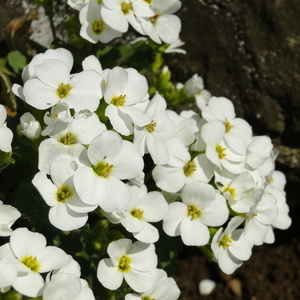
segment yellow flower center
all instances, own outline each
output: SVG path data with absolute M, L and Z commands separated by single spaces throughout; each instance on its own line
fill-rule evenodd
M 152 0 L 142 0 L 145 2 L 149 4 L 150 4 L 154 1 Z
M 77 141 L 76 136 L 69 132 L 64 135 L 66 136 L 61 137 L 58 141 L 63 144 L 66 145 L 72 145 L 77 144 Z
M 187 162 L 183 169 L 185 176 L 191 176 L 196 169 L 196 166 L 194 162 L 192 161 L 188 161 L 190 162 Z
M 140 299 L 143 300 L 157 300 L 153 298 L 150 298 L 150 296 L 144 296 Z
M 100 162 L 96 165 L 92 166 L 93 169 L 96 174 L 101 177 L 108 178 L 112 170 L 113 166 L 114 165 L 109 165 L 109 164 L 103 161 L 101 162 Z
M 104 21 L 102 20 L 95 20 L 92 24 L 92 29 L 94 33 L 94 34 L 99 35 L 103 33 L 104 29 Z
M 129 272 L 131 268 L 130 265 L 131 262 L 131 258 L 129 256 L 125 255 L 123 255 L 119 260 L 118 265 L 117 267 L 119 271 L 125 273 L 125 272 Z
M 236 199 L 237 195 L 236 194 L 236 190 L 232 187 L 228 187 L 230 186 L 226 187 L 223 189 L 223 193 L 228 192 L 229 192 L 229 195 L 232 199 Z
M 121 96 L 114 97 L 112 98 L 111 103 L 112 104 L 116 106 L 124 106 L 126 99 L 125 100 L 126 96 L 127 95 L 119 95 Z
M 124 2 L 122 2 L 121 5 L 121 9 L 124 15 L 126 15 L 130 13 L 131 13 L 132 7 L 132 3 Z
M 229 131 L 235 126 L 231 125 L 231 124 L 227 119 L 226 117 L 224 122 L 225 128 L 225 132 L 227 133 L 231 132 Z
M 230 245 L 232 241 L 231 237 L 229 235 L 225 235 L 219 243 L 219 246 L 223 246 L 221 247 L 226 248 L 230 247 Z
M 63 83 L 62 82 L 56 91 L 57 94 L 60 99 L 67 97 L 69 93 L 72 88 L 73 87 L 68 84 L 67 85 Z
M 56 193 L 56 198 L 58 202 L 64 202 L 68 199 L 72 197 L 74 193 L 73 192 L 70 188 L 69 186 L 65 185 L 64 185 L 60 187 Z
M 134 208 L 136 209 L 132 209 L 130 212 L 131 215 L 136 218 L 140 220 L 142 220 L 144 213 L 144 211 L 138 208 Z
M 226 156 L 226 152 L 225 154 L 226 149 L 227 148 L 225 148 L 220 145 L 216 145 L 215 150 L 216 148 L 216 151 L 218 154 L 219 159 L 224 159 Z
M 187 215 L 193 220 L 197 219 L 201 216 L 201 212 L 202 213 L 200 209 L 194 205 L 188 205 L 187 210 Z
M 149 124 L 145 126 L 145 128 L 149 133 L 153 133 L 157 124 L 157 123 L 152 120 L 150 124 L 149 122 Z
M 38 272 L 39 268 L 40 270 L 40 265 L 37 260 L 37 257 L 28 256 L 24 256 L 20 261 L 22 263 L 27 267 L 31 269 L 33 273 L 34 272 Z

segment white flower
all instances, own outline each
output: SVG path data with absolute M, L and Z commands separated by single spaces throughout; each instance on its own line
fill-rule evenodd
M 157 186 L 165 191 L 173 193 L 180 191 L 184 186 L 186 184 L 195 181 L 199 180 L 203 182 L 208 183 L 212 177 L 214 170 L 214 166 L 207 158 L 204 154 L 197 155 L 193 160 L 187 148 L 176 138 L 173 138 L 165 142 L 165 146 L 167 147 L 169 154 L 169 159 L 166 165 L 156 165 L 153 170 L 152 175 L 155 181 Z
M 278 209 L 277 213 L 278 213 L 276 218 L 272 223 L 272 227 L 278 228 L 279 229 L 284 230 L 289 228 L 292 222 L 292 221 L 289 215 L 289 206 L 287 205 L 285 192 L 279 189 L 276 189 L 271 186 L 273 185 L 270 185 L 266 187 L 265 191 L 273 196 L 276 200 L 277 207 Z
M 112 290 L 117 290 L 121 285 L 124 278 L 128 284 L 135 292 L 144 292 L 150 289 L 154 284 L 156 277 L 156 272 L 157 258 L 154 244 L 146 244 L 138 241 L 134 243 L 128 239 L 121 239 L 116 241 L 111 242 L 108 247 L 107 252 L 110 258 L 102 259 L 99 263 L 97 271 L 97 277 L 101 284 L 106 288 Z
M 169 117 L 166 111 L 167 105 L 165 99 L 161 97 L 157 92 L 150 102 L 145 110 L 146 115 L 150 121 L 142 127 L 137 125 L 134 128 L 134 144 L 139 152 L 142 156 L 146 153 L 150 153 L 151 156 L 155 164 L 163 164 L 167 163 L 169 158 L 169 154 L 166 146 L 165 145 L 165 141 L 173 137 L 175 132 L 175 126 L 173 121 Z
M 230 173 L 225 170 L 219 170 L 215 172 L 215 182 L 217 186 L 223 194 L 231 208 L 236 212 L 241 213 L 249 213 L 250 209 L 255 203 L 255 199 L 261 196 L 262 191 L 258 188 L 249 172 L 243 172 L 239 175 Z
M 87 212 L 93 211 L 96 207 L 88 205 L 82 202 L 75 190 L 73 180 L 73 175 L 75 171 L 72 167 L 73 158 L 67 155 L 60 155 L 50 164 L 50 171 L 51 181 L 45 172 L 40 172 L 36 174 L 32 181 L 33 184 L 37 189 L 46 203 L 51 207 L 49 211 L 49 219 L 52 225 L 64 231 L 74 230 L 84 226 L 88 218 Z
M 238 216 L 232 218 L 228 224 L 225 230 L 221 227 L 216 233 L 213 238 L 211 245 L 215 258 L 220 268 L 224 273 L 229 274 L 233 273 L 242 263 L 250 258 L 252 251 L 253 244 L 251 239 L 245 236 L 243 229 L 236 229 L 244 222 L 244 218 Z
M 10 238 L 10 242 L 0 247 L 0 251 L 5 259 L 17 266 L 18 272 L 17 277 L 12 284 L 12 287 L 21 294 L 30 297 L 37 297 L 41 295 L 45 284 L 45 281 L 40 273 L 45 273 L 63 266 L 69 261 L 68 256 L 64 251 L 57 247 L 51 246 L 46 246 L 46 239 L 42 234 L 35 232 L 31 232 L 26 228 L 17 228 L 12 234 Z
M 278 215 L 278 210 L 276 198 L 271 195 L 272 194 L 264 193 L 261 198 L 257 199 L 255 203 L 248 214 L 248 216 L 245 221 L 245 228 L 244 230 L 247 237 L 252 240 L 254 245 L 262 245 L 267 235 L 268 230 L 271 225 L 276 219 Z
M 40 137 L 41 131 L 41 126 L 40 124 L 31 113 L 27 112 L 20 117 L 20 121 L 21 131 L 27 138 L 32 139 L 36 139 Z
M 199 181 L 195 181 L 186 185 L 181 192 L 182 202 L 175 202 L 170 204 L 167 215 L 163 221 L 163 230 L 170 236 L 176 236 L 181 235 L 182 240 L 185 245 L 191 245 L 198 246 L 205 245 L 208 243 L 210 236 L 208 226 L 219 226 L 224 224 L 228 218 L 229 212 L 224 197 L 217 193 L 217 191 L 210 185 Z
M 141 188 L 132 185 L 128 185 L 131 196 L 131 200 L 121 213 L 125 216 L 121 219 L 121 224 L 125 227 L 127 231 L 132 232 L 134 237 L 138 240 L 145 243 L 155 243 L 159 238 L 159 233 L 156 227 L 148 223 L 161 221 L 165 216 L 168 209 L 168 205 L 162 194 L 160 192 L 154 191 L 147 193 L 147 188 L 144 184 Z
M 102 79 L 98 73 L 94 71 L 83 71 L 71 76 L 69 68 L 63 61 L 55 59 L 49 59 L 34 67 L 35 72 L 35 76 L 26 81 L 23 88 L 23 92 L 26 102 L 37 109 L 44 110 L 49 108 L 60 102 L 66 102 L 70 108 L 73 108 L 77 111 L 87 109 L 91 111 L 95 111 L 99 104 L 100 99 L 102 95 L 100 83 Z
M 179 39 L 179 35 L 181 28 L 181 22 L 178 16 L 173 15 L 181 6 L 181 2 L 178 0 L 165 1 L 153 0 L 151 6 L 153 12 L 152 16 L 148 17 L 139 18 L 140 23 L 141 21 L 141 26 L 146 35 L 147 35 L 155 42 L 159 44 L 163 42 L 170 44 L 174 43 Z
M 124 140 L 114 131 L 105 131 L 93 140 L 89 146 L 87 153 L 90 163 L 86 166 L 78 168 L 74 176 L 74 182 L 76 190 L 83 202 L 92 205 L 98 204 L 103 210 L 109 212 L 122 210 L 128 203 L 130 199 L 130 194 L 127 186 L 122 180 L 132 179 L 141 174 L 144 166 L 143 158 L 137 152 L 132 143 Z
M 246 164 L 250 166 L 251 169 L 255 169 L 262 165 L 271 155 L 273 149 L 273 145 L 271 140 L 269 137 L 265 136 L 254 136 L 249 146 L 248 145 L 246 160 Z
M 144 112 L 145 107 L 148 103 L 148 86 L 146 78 L 138 73 L 135 69 L 132 68 L 124 69 L 120 67 L 116 67 L 109 71 L 106 85 L 104 93 L 104 100 L 108 105 L 105 111 L 105 115 L 109 118 L 112 125 L 115 130 L 123 135 L 129 135 L 133 133 L 133 124 L 140 126 L 144 126 L 150 122 L 149 117 Z
M 49 168 L 52 161 L 61 154 L 67 154 L 77 161 L 86 149 L 84 145 L 88 145 L 94 138 L 106 129 L 105 125 L 100 122 L 99 119 L 95 113 L 81 114 L 67 122 L 67 120 L 58 121 L 52 124 L 53 128 L 48 139 L 42 141 L 39 147 L 39 159 L 38 166 L 40 171 L 43 171 L 49 174 Z
M 149 8 L 147 3 L 142 3 L 142 1 L 120 0 L 103 0 L 103 6 L 101 9 L 101 14 L 105 22 L 111 27 L 121 32 L 127 32 L 130 24 L 136 30 L 141 33 L 143 33 L 141 26 L 137 19 L 135 14 L 140 14 L 143 16 L 149 14 Z
M 7 112 L 4 106 L 2 105 L 0 105 L 0 151 L 6 152 L 10 152 L 12 149 L 11 145 L 13 137 L 13 135 L 12 131 L 8 128 L 6 127 L 6 123 L 5 123 L 7 116 Z
M 9 236 L 11 235 L 13 231 L 12 231 L 11 227 L 14 223 L 21 215 L 19 211 L 17 209 L 10 205 L 5 205 L 1 200 L 0 202 L 0 236 Z
M 180 295 L 180 291 L 174 279 L 169 277 L 167 277 L 167 273 L 163 270 L 161 269 L 157 269 L 156 272 L 157 272 L 157 276 L 152 288 L 145 292 L 138 295 L 136 294 L 128 294 L 125 296 L 125 300 L 139 300 L 148 299 L 169 300 L 174 300 L 178 299 Z
M 247 146 L 245 142 L 241 139 L 235 139 L 235 147 L 229 145 L 225 139 L 226 127 L 222 121 L 218 120 L 215 120 L 210 122 L 203 125 L 201 129 L 201 136 L 203 140 L 206 144 L 206 149 L 205 153 L 209 160 L 219 168 L 221 169 L 223 167 L 227 170 L 232 173 L 239 174 L 244 170 L 246 154 L 246 150 Z
M 224 139 L 225 139 L 227 145 L 233 149 L 230 149 L 238 154 L 246 154 L 247 149 L 249 145 L 252 140 L 252 129 L 250 125 L 244 120 L 240 118 L 236 118 L 233 103 L 229 99 L 222 97 L 211 97 L 209 101 L 207 106 L 202 109 L 202 116 L 206 121 L 210 122 L 216 120 L 222 121 L 225 127 Z
M 100 5 L 98 4 L 99 0 L 90 0 L 88 4 L 84 7 L 82 9 L 79 16 L 81 24 L 82 24 L 80 32 L 81 37 L 94 44 L 95 44 L 99 41 L 103 43 L 107 43 L 116 38 L 121 36 L 123 33 L 110 27 L 103 19 L 101 14 L 101 10 L 102 4 Z

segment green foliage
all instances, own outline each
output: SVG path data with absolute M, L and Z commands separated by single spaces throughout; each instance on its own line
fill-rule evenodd
M 16 74 L 20 73 L 23 70 L 27 63 L 26 58 L 20 51 L 16 50 L 17 51 L 12 51 L 8 53 L 7 58 L 8 63 Z

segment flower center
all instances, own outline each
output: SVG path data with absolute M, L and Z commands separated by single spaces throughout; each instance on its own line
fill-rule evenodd
M 108 178 L 112 170 L 113 166 L 114 165 L 109 165 L 109 164 L 103 161 L 101 162 L 100 162 L 96 165 L 92 166 L 93 169 L 96 174 L 101 177 Z
M 224 122 L 225 128 L 225 133 L 229 133 L 230 131 L 234 126 L 232 125 L 231 124 L 227 119 L 226 117 Z
M 138 208 L 134 208 L 136 209 L 132 209 L 130 212 L 131 215 L 136 218 L 140 220 L 142 220 L 144 213 L 144 211 Z
M 141 300 L 155 300 L 157 299 L 151 298 L 149 297 L 151 296 L 145 296 L 141 297 Z
M 28 256 L 24 256 L 21 260 L 21 263 L 25 264 L 24 265 L 32 270 L 32 272 L 38 272 L 39 268 L 40 270 L 40 265 L 37 260 L 37 257 Z
M 125 101 L 126 95 L 119 95 L 121 96 L 114 97 L 112 98 L 111 103 L 112 104 L 116 106 L 124 106 L 126 99 Z
M 229 187 L 225 187 L 223 190 L 223 193 L 228 192 L 229 192 L 229 196 L 233 199 L 236 199 L 237 195 L 236 194 L 236 190 L 234 188 L 227 186 Z
M 197 219 L 201 216 L 201 212 L 202 213 L 200 209 L 194 205 L 188 205 L 187 210 L 187 215 L 193 220 Z
M 192 161 L 190 161 L 186 163 L 183 169 L 185 176 L 191 176 L 196 169 L 196 166 L 194 162 Z
M 131 258 L 129 256 L 125 255 L 123 255 L 119 260 L 118 265 L 117 267 L 119 271 L 125 273 L 125 272 L 129 272 L 131 268 L 130 265 L 131 262 Z
M 157 124 L 157 123 L 152 120 L 150 124 L 149 122 L 149 124 L 145 126 L 145 128 L 149 133 L 153 133 Z
M 68 84 L 67 85 L 63 83 L 62 82 L 56 91 L 57 94 L 60 99 L 67 97 L 69 93 L 72 88 L 73 87 Z
M 95 20 L 92 24 L 92 29 L 94 33 L 94 34 L 99 35 L 103 32 L 104 28 L 104 21 L 102 20 Z
M 73 196 L 73 192 L 70 188 L 70 187 L 66 185 L 62 185 L 64 186 L 61 186 L 58 190 L 56 194 L 56 198 L 58 202 L 65 202 L 65 201 Z
M 124 15 L 126 15 L 130 13 L 132 9 L 132 3 L 124 2 L 122 2 L 121 5 L 121 9 Z
M 216 151 L 218 154 L 219 159 L 224 159 L 226 157 L 226 153 L 224 153 L 226 150 L 226 148 L 225 148 L 220 145 L 216 145 L 215 150 L 216 148 Z
M 72 145 L 77 144 L 77 141 L 76 136 L 69 132 L 64 135 L 66 136 L 61 137 L 58 141 L 63 144 L 66 145 Z
M 145 2 L 149 4 L 150 4 L 154 1 L 152 0 L 142 0 Z
M 225 235 L 219 243 L 219 246 L 223 246 L 221 247 L 226 248 L 230 247 L 230 244 L 232 241 L 231 237 L 229 235 Z

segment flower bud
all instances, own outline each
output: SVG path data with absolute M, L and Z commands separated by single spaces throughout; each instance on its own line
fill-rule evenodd
M 31 113 L 27 112 L 23 114 L 20 119 L 21 131 L 27 138 L 32 139 L 36 139 L 40 137 L 41 131 L 41 126 L 40 124 Z

